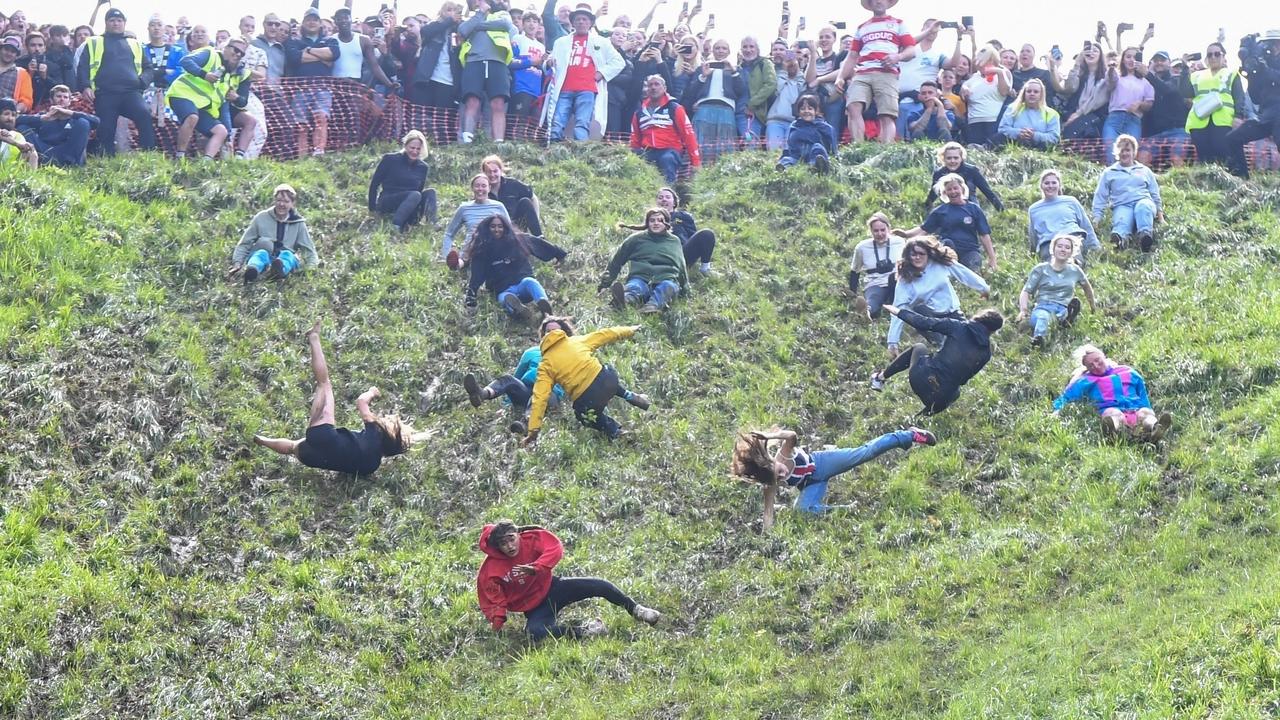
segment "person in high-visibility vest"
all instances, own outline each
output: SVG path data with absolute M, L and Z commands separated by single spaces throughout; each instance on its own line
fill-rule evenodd
M 106 13 L 105 20 L 106 32 L 101 36 L 88 37 L 77 68 L 77 84 L 83 97 L 91 101 L 100 120 L 97 136 L 103 152 L 108 155 L 114 155 L 116 151 L 114 140 L 119 119 L 121 115 L 131 121 L 137 129 L 139 148 L 154 149 L 156 142 L 153 120 L 143 100 L 142 91 L 148 86 L 152 73 L 151 62 L 138 40 L 125 36 L 126 17 L 119 9 L 113 8 Z
M 463 39 L 459 53 L 463 69 L 459 85 L 463 106 L 461 117 L 460 138 L 463 143 L 473 142 L 482 99 L 490 103 L 492 140 L 502 142 L 505 138 L 506 114 L 507 101 L 510 95 L 511 76 L 509 66 L 514 54 L 512 40 L 519 32 L 509 17 L 506 0 L 478 0 L 475 14 L 459 25 L 457 32 Z
M 1193 101 L 1185 126 L 1196 149 L 1197 159 L 1200 163 L 1227 163 L 1226 135 L 1247 118 L 1248 103 L 1239 72 L 1228 69 L 1224 45 L 1214 42 L 1208 46 L 1204 55 L 1206 69 L 1182 74 L 1181 85 L 1183 95 Z
M 239 38 L 228 41 L 220 54 L 214 48 L 206 48 L 185 56 L 181 63 L 183 71 L 171 84 L 166 100 L 180 123 L 176 143 L 176 157 L 184 158 L 194 132 L 198 130 L 209 138 L 203 154 L 208 160 L 216 157 L 231 130 L 231 103 L 247 103 L 251 81 L 248 71 L 238 70 L 247 48 L 245 41 Z M 243 158 L 243 149 L 252 138 L 257 121 L 249 114 L 242 114 L 241 139 L 242 149 L 236 153 Z

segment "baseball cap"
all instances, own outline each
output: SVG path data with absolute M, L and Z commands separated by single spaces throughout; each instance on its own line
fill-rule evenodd
M 290 185 L 286 183 L 281 183 L 274 188 L 272 195 L 273 197 L 280 192 L 287 192 L 291 197 L 296 198 L 297 194 L 296 190 Z
M 315 7 L 308 7 L 303 15 L 304 19 L 309 17 L 313 17 L 320 18 L 321 14 L 319 10 Z
M 0 41 L 0 47 L 10 48 L 20 53 L 22 49 L 22 41 L 16 36 L 9 36 Z
M 1161 50 L 1153 54 L 1152 57 L 1153 60 L 1157 59 L 1170 60 L 1171 58 L 1170 54 L 1167 51 Z
M 264 26 L 270 23 L 281 23 L 279 16 L 275 13 L 269 13 L 264 16 L 263 21 Z
M 120 10 L 116 8 L 112 8 L 105 14 L 105 20 L 110 20 L 115 19 L 126 20 L 125 14 Z

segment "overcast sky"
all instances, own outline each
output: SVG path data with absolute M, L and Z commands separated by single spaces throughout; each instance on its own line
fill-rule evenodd
M 889 11 L 915 28 L 927 17 L 959 20 L 959 15 L 973 14 L 979 41 L 996 38 L 1009 46 L 1031 41 L 1042 55 L 1056 42 L 1069 57 L 1085 38 L 1092 37 L 1097 20 L 1106 20 L 1112 33 L 1117 22 L 1132 22 L 1136 29 L 1125 37 L 1136 43 L 1149 21 L 1156 23 L 1157 34 L 1149 50 L 1166 49 L 1175 54 L 1199 50 L 1215 39 L 1219 27 L 1224 27 L 1232 56 L 1242 35 L 1267 29 L 1266 25 L 1280 26 L 1280 14 L 1270 2 L 1239 0 L 1217 4 L 1200 0 L 1129 0 L 1118 13 L 1110 2 L 1057 2 L 1035 3 L 1024 0 L 905 0 Z M 221 28 L 232 29 L 243 14 L 261 15 L 273 11 L 286 18 L 301 16 L 307 0 L 221 0 L 215 3 L 172 0 L 117 0 L 113 3 L 127 14 L 132 29 L 141 33 L 150 14 L 158 11 L 171 22 L 184 13 L 192 23 L 204 23 L 213 32 Z M 728 38 L 733 44 L 745 34 L 754 34 L 764 41 L 776 32 L 781 0 L 704 0 L 703 14 L 693 22 L 695 31 L 702 28 L 707 13 L 715 13 L 717 26 L 711 36 Z M 840 19 L 853 27 L 870 15 L 851 0 L 790 0 L 793 33 L 800 17 L 807 18 L 806 37 L 813 37 L 823 22 Z M 20 2 L 0 2 L 0 10 L 23 9 L 32 20 L 74 25 L 86 23 L 96 0 L 47 0 Z M 637 21 L 651 6 L 651 0 L 611 0 L 609 19 L 625 12 Z M 401 16 L 422 11 L 434 17 L 443 0 L 406 0 L 399 5 Z M 655 21 L 673 27 L 681 0 L 670 0 L 661 7 Z M 356 16 L 374 15 L 382 4 L 381 0 L 354 0 Z M 320 9 L 327 17 L 342 4 L 336 0 L 321 0 Z M 945 31 L 939 42 L 944 45 L 954 41 L 950 31 Z M 530 6 L 529 0 L 515 0 L 517 8 Z M 102 29 L 101 13 L 96 28 Z

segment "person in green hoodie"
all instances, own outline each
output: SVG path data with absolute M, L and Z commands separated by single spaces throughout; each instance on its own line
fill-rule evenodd
M 646 212 L 643 226 L 619 224 L 619 228 L 639 231 L 628 237 L 616 251 L 601 280 L 599 290 L 610 289 L 613 307 L 621 308 L 629 304 L 643 303 L 640 313 L 659 313 L 666 308 L 678 292 L 688 292 L 688 278 L 682 242 L 671 231 L 671 216 L 667 210 L 654 206 Z M 625 284 L 616 280 L 623 265 L 629 263 L 629 272 Z
M 273 191 L 273 206 L 258 213 L 246 229 L 233 252 L 229 277 L 242 270 L 245 284 L 254 281 L 269 268 L 281 279 L 299 268 L 317 266 L 320 260 L 309 235 L 305 221 L 295 210 L 297 193 L 289 184 L 280 184 Z

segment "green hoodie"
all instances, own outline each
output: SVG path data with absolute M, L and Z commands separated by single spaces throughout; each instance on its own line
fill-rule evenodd
M 625 263 L 631 263 L 627 279 L 640 278 L 652 285 L 665 280 L 677 281 L 682 291 L 687 291 L 688 279 L 682 244 L 679 238 L 669 232 L 657 235 L 644 230 L 628 237 L 616 251 L 601 282 L 601 287 L 611 284 L 617 276 Z

